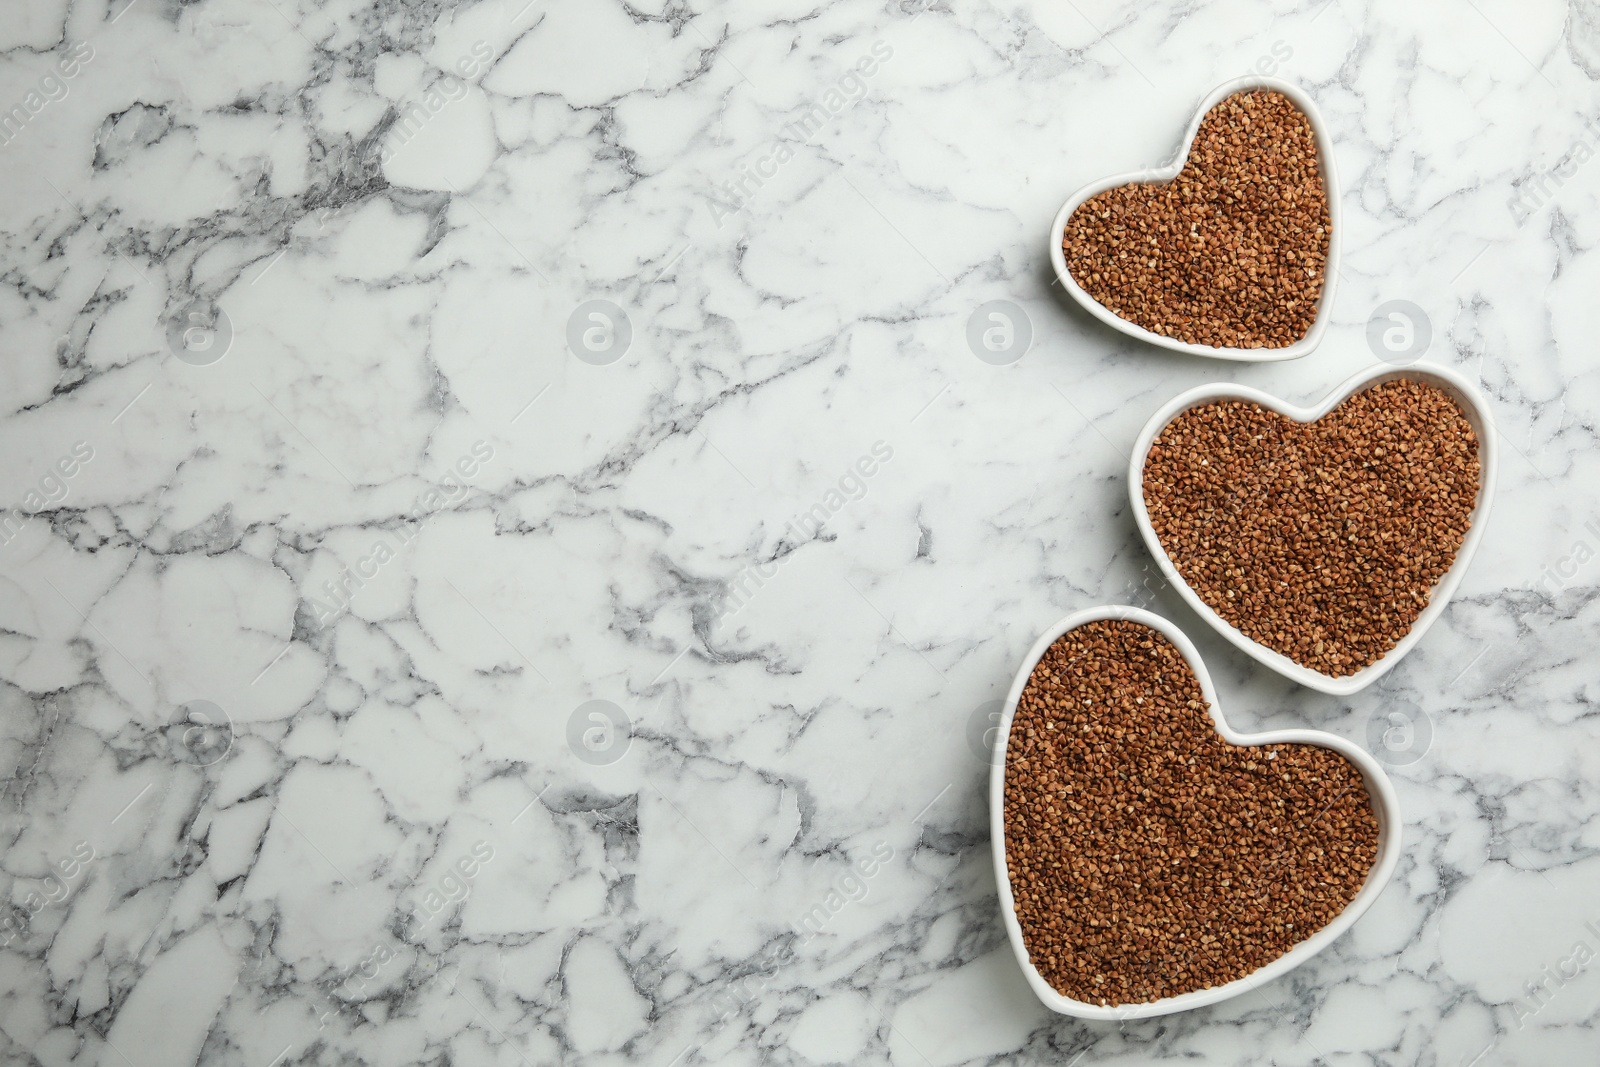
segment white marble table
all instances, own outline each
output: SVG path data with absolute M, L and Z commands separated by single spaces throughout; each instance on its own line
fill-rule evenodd
M 28 1064 L 1151 1064 L 1541 1064 L 1593 1062 L 1600 1019 L 1599 491 L 1600 17 L 1591 3 L 1231 4 L 668 3 L 652 0 L 313 3 L 309 0 L 28 0 L 0 11 L 3 506 L 0 1060 Z M 1068 612 L 1101 602 L 1150 604 L 1197 639 L 1238 728 L 1314 725 L 1383 750 L 1404 805 L 1406 850 L 1394 883 L 1355 929 L 1310 966 L 1222 1007 L 1117 1027 L 1059 1019 L 1033 1001 L 1003 940 L 988 845 L 983 719 L 1037 633 Z M 1428 358 L 1473 376 L 1492 401 L 1505 453 L 1493 529 L 1449 612 L 1379 689 L 1333 699 L 1279 681 L 1214 636 L 1155 579 L 1126 507 L 1125 454 L 1147 414 L 1180 389 L 1231 378 L 1306 401 L 1373 361 L 1365 324 L 1389 300 L 1413 301 L 1432 324 Z M 1061 299 L 1045 259 L 1048 221 L 1068 192 L 1095 176 L 1165 160 L 1199 96 L 1248 71 L 1275 72 L 1313 94 L 1337 138 L 1345 228 L 1334 324 L 1318 353 L 1287 365 L 1236 366 L 1165 354 L 1113 334 Z M 991 300 L 1023 308 L 1031 347 L 1010 364 L 976 358 L 967 327 Z M 1394 722 L 1416 727 L 1405 745 L 1378 743 Z

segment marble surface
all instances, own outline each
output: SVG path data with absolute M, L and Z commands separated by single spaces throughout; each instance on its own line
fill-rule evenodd
M 0 10 L 0 398 L 0 766 L 0 1061 L 27 1064 L 1149 1064 L 1535 1064 L 1591 1062 L 1600 1043 L 1599 461 L 1600 19 L 1591 3 L 929 3 L 289 0 L 33 0 Z M 986 718 L 1034 636 L 1066 613 L 1103 602 L 1149 604 L 1196 638 L 1238 729 L 1313 725 L 1370 745 L 1388 761 L 1405 812 L 1405 852 L 1394 883 L 1350 933 L 1310 965 L 1228 1004 L 1165 1019 L 1093 1026 L 1048 1014 L 1028 995 L 998 922 L 984 791 Z M 1367 319 L 1390 300 L 1412 301 L 1432 325 L 1427 356 L 1482 383 L 1505 447 L 1493 525 L 1450 610 L 1382 686 L 1345 699 L 1322 696 L 1272 676 L 1209 632 L 1154 575 L 1126 507 L 1125 453 L 1151 410 L 1193 384 L 1236 379 L 1305 402 L 1373 361 Z M 1333 131 L 1343 189 L 1343 269 L 1329 338 L 1309 359 L 1244 367 L 1161 353 L 1106 330 L 1062 299 L 1047 267 L 1046 228 L 1065 195 L 1093 177 L 1167 159 L 1195 101 L 1223 79 L 1274 72 L 1311 92 Z M 1027 353 L 1009 364 L 967 338 L 991 301 L 1011 304 Z

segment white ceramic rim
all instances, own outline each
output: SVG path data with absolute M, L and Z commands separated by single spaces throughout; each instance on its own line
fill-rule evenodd
M 1317 348 L 1330 320 L 1339 263 L 1339 241 L 1342 233 L 1339 186 L 1332 139 L 1312 98 L 1297 86 L 1275 78 L 1251 76 L 1226 82 L 1212 91 L 1201 103 L 1189 125 L 1176 158 L 1167 165 L 1130 172 L 1096 180 L 1074 192 L 1057 215 L 1051 229 L 1050 256 L 1057 277 L 1064 289 L 1096 318 L 1122 332 L 1153 345 L 1207 358 L 1249 362 L 1280 361 L 1302 357 Z M 1215 105 L 1236 92 L 1264 87 L 1285 94 L 1307 117 L 1316 136 L 1330 220 L 1330 241 L 1317 315 L 1306 335 L 1294 344 L 1283 348 L 1249 349 L 1200 345 L 1177 340 L 1145 329 L 1111 312 L 1076 283 L 1067 267 L 1062 245 L 1066 223 L 1078 205 L 1092 196 L 1118 185 L 1170 182 L 1183 168 L 1202 119 Z
M 1195 647 L 1176 625 L 1145 610 L 1129 606 L 1101 606 L 1070 615 L 1046 631 L 1033 646 L 1013 682 L 998 730 L 990 780 L 990 817 L 997 888 L 1008 939 L 1030 987 L 1045 1006 L 1058 1013 L 1085 1019 L 1118 1021 L 1163 1015 L 1220 1003 L 1277 978 L 1310 960 L 1349 929 L 1373 903 L 1389 882 L 1399 857 L 1403 827 L 1393 786 L 1377 761 L 1360 747 L 1336 735 L 1308 729 L 1281 730 L 1249 735 L 1233 732 L 1221 714 L 1216 691 Z M 1346 757 L 1361 771 L 1379 825 L 1377 858 L 1358 894 L 1333 921 L 1276 959 L 1243 978 L 1221 985 L 1141 1004 L 1098 1006 L 1066 997 L 1051 987 L 1031 964 L 1016 915 L 1006 859 L 1004 804 L 1006 748 L 1017 704 L 1033 670 L 1051 644 L 1062 635 L 1085 624 L 1106 619 L 1135 621 L 1158 631 L 1175 645 L 1197 677 L 1217 732 L 1231 745 L 1254 746 L 1278 743 L 1309 744 L 1331 749 Z
M 1383 365 L 1365 370 L 1346 380 L 1316 407 L 1295 407 L 1262 391 L 1230 382 L 1201 386 L 1177 396 L 1152 415 L 1135 442 L 1129 469 L 1130 498 L 1135 519 L 1147 547 L 1168 582 L 1179 592 L 1188 605 L 1227 639 L 1261 663 L 1293 681 L 1330 695 L 1350 695 L 1373 683 L 1395 666 L 1417 643 L 1444 611 L 1465 573 L 1485 532 L 1496 481 L 1497 439 L 1488 405 L 1475 386 L 1459 373 L 1444 367 L 1418 363 L 1403 367 Z M 1205 403 L 1234 399 L 1251 401 L 1302 423 L 1315 421 L 1349 397 L 1370 386 L 1397 379 L 1420 380 L 1442 389 L 1458 403 L 1478 438 L 1481 475 L 1478 498 L 1467 533 L 1451 567 L 1435 586 L 1428 604 L 1401 641 L 1376 662 L 1351 675 L 1336 678 L 1304 666 L 1246 636 L 1204 602 L 1185 581 L 1162 546 L 1149 518 L 1142 489 L 1144 464 L 1157 434 L 1182 412 Z

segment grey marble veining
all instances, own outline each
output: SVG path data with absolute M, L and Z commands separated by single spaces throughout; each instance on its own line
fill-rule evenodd
M 750 3 L 38 0 L 0 12 L 0 613 L 0 1060 L 33 1064 L 1151 1064 L 1578 1064 L 1600 1049 L 1600 720 L 1592 652 L 1600 635 L 1600 310 L 1600 16 L 1583 2 L 1146 4 Z M 1101 602 L 1140 602 L 1176 620 L 1198 643 L 1237 728 L 1311 725 L 1372 745 L 1387 761 L 1404 810 L 1406 851 L 1393 884 L 1351 933 L 1303 970 L 1217 1008 L 1116 1027 L 1052 1017 L 1027 992 L 999 925 L 986 827 L 984 728 L 1025 649 L 1059 616 Z M 1208 631 L 1155 576 L 1127 512 L 1126 453 L 1150 411 L 1193 384 L 1233 379 L 1306 402 L 1373 361 L 1367 319 L 1387 300 L 1410 300 L 1429 317 L 1429 358 L 1479 380 L 1505 445 L 1492 528 L 1448 613 L 1381 685 L 1350 698 L 1323 697 L 1273 677 Z M 1200 96 L 1250 71 L 1289 78 L 1314 95 L 1336 141 L 1345 227 L 1333 329 L 1315 355 L 1283 365 L 1235 366 L 1159 352 L 1103 329 L 1055 291 L 1045 251 L 1050 217 L 1088 179 L 1166 160 Z M 1026 355 L 980 360 L 967 339 L 977 311 L 994 300 L 1020 307 Z

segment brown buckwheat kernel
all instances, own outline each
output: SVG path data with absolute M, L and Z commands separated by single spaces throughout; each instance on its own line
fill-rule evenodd
M 1160 633 L 1140 623 L 1106 620 L 1083 625 L 1055 641 L 1032 672 L 1017 708 L 1007 743 L 1004 791 L 1004 845 L 1015 909 L 1031 963 L 1054 989 L 1079 1001 L 1104 1005 L 1148 1002 L 1237 980 L 1277 958 L 1334 919 L 1358 893 L 1377 857 L 1378 827 L 1361 771 L 1333 750 L 1307 745 L 1234 746 L 1217 734 L 1197 678 L 1178 650 Z
M 1126 184 L 1097 194 L 1076 208 L 1064 230 L 1063 249 L 1070 274 L 1080 287 L 1114 314 L 1153 332 L 1188 343 L 1218 347 L 1284 348 L 1303 338 L 1317 317 L 1330 241 L 1331 224 L 1315 133 L 1308 118 L 1283 93 L 1253 89 L 1228 96 L 1204 115 L 1182 171 L 1171 182 Z
M 1427 605 L 1436 582 L 1450 569 L 1469 528 L 1481 478 L 1477 437 L 1452 397 L 1432 385 L 1401 378 L 1373 386 L 1346 399 L 1321 419 L 1305 425 L 1246 401 L 1219 401 L 1192 408 L 1175 418 L 1156 438 L 1144 464 L 1143 494 L 1152 527 L 1177 571 L 1204 602 L 1243 634 L 1304 666 L 1333 677 L 1351 675 L 1381 658 L 1405 636 Z

